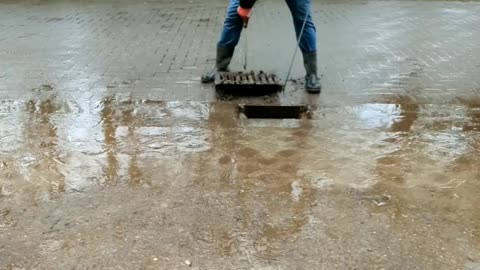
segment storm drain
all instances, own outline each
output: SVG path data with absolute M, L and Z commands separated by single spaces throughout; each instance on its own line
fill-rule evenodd
M 282 90 L 282 84 L 280 79 L 274 74 L 266 73 L 262 71 L 258 72 L 251 71 L 249 72 L 219 72 L 215 78 L 215 90 L 237 96 L 259 96 L 272 94 Z
M 253 119 L 311 119 L 311 112 L 309 106 L 304 105 L 296 106 L 288 106 L 266 105 L 238 105 L 238 109 L 239 113 L 244 115 L 248 118 Z

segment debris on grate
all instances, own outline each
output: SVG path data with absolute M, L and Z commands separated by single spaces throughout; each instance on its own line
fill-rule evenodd
M 270 94 L 278 92 L 282 90 L 282 84 L 280 79 L 274 74 L 269 74 L 262 71 L 258 72 L 251 71 L 249 72 L 218 72 L 218 73 L 215 79 L 215 85 L 216 89 L 233 95 L 250 96 L 258 96 Z
M 246 118 L 259 119 L 311 119 L 311 112 L 310 107 L 306 105 L 294 106 L 263 105 L 247 105 L 242 104 L 238 105 L 238 114 L 243 114 Z

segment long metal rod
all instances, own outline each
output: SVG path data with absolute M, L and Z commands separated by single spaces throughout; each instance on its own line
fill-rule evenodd
M 292 58 L 288 72 L 283 86 L 282 91 L 285 91 L 287 84 L 288 81 L 290 77 L 291 71 L 293 66 L 297 51 L 301 41 L 308 16 L 310 15 L 310 10 L 308 10 L 303 21 L 302 27 L 299 36 L 296 38 L 298 39 L 297 42 Z
M 248 38 L 247 29 L 247 25 L 245 22 L 244 27 L 244 65 L 243 67 L 246 72 L 247 69 L 247 60 Z

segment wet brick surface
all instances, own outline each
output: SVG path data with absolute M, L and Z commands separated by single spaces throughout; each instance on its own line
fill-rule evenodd
M 480 2 L 439 1 L 314 1 L 314 17 L 318 31 L 319 61 L 324 89 L 320 97 L 305 94 L 302 88 L 302 60 L 297 57 L 287 91 L 278 95 L 250 99 L 216 95 L 212 85 L 200 85 L 200 75 L 213 65 L 215 44 L 220 31 L 227 1 L 182 0 L 172 1 L 97 0 L 85 1 L 42 0 L 34 1 L 0 0 L 0 269 L 420 269 L 476 269 L 480 261 L 480 182 L 480 27 Z M 295 44 L 289 11 L 283 1 L 260 0 L 244 38 L 248 38 L 248 68 L 285 75 Z M 269 120 L 238 117 L 236 103 L 278 105 L 310 104 L 312 120 Z M 243 39 L 232 63 L 233 70 L 242 70 Z

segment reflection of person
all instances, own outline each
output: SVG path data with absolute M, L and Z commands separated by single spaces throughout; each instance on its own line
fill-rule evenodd
M 306 16 L 308 16 L 306 20 L 304 31 L 300 39 L 299 46 L 303 54 L 304 64 L 306 72 L 305 83 L 305 87 L 308 92 L 317 93 L 321 91 L 321 84 L 317 73 L 316 30 L 311 15 L 311 0 L 285 0 L 292 14 L 295 29 L 297 37 L 299 36 Z M 220 40 L 217 45 L 216 70 L 221 71 L 227 71 L 236 46 L 238 44 L 243 26 L 246 26 L 251 15 L 253 6 L 256 0 L 230 0 L 224 25 Z M 214 82 L 215 71 L 201 77 L 204 83 Z
M 200 155 L 195 166 L 194 180 L 195 188 L 199 188 L 207 193 L 221 194 L 222 205 L 235 205 L 240 207 L 228 207 L 225 214 L 218 218 L 202 217 L 199 223 L 202 229 L 215 229 L 213 242 L 220 244 L 219 249 L 226 255 L 233 255 L 238 245 L 255 243 L 254 257 L 277 259 L 285 250 L 284 243 L 296 240 L 308 221 L 310 210 L 316 199 L 316 192 L 309 179 L 308 170 L 304 171 L 303 165 L 309 158 L 302 149 L 310 149 L 315 142 L 311 140 L 313 126 L 309 120 L 300 120 L 299 127 L 269 131 L 269 136 L 273 131 L 275 137 L 289 138 L 284 142 L 272 145 L 258 144 L 257 137 L 265 134 L 245 132 L 241 122 L 231 119 L 232 109 L 236 110 L 229 104 L 215 101 L 209 111 L 207 127 L 210 135 L 211 146 L 208 154 Z M 238 235 L 238 232 L 249 232 L 244 235 Z M 215 209 L 221 210 L 216 205 Z

